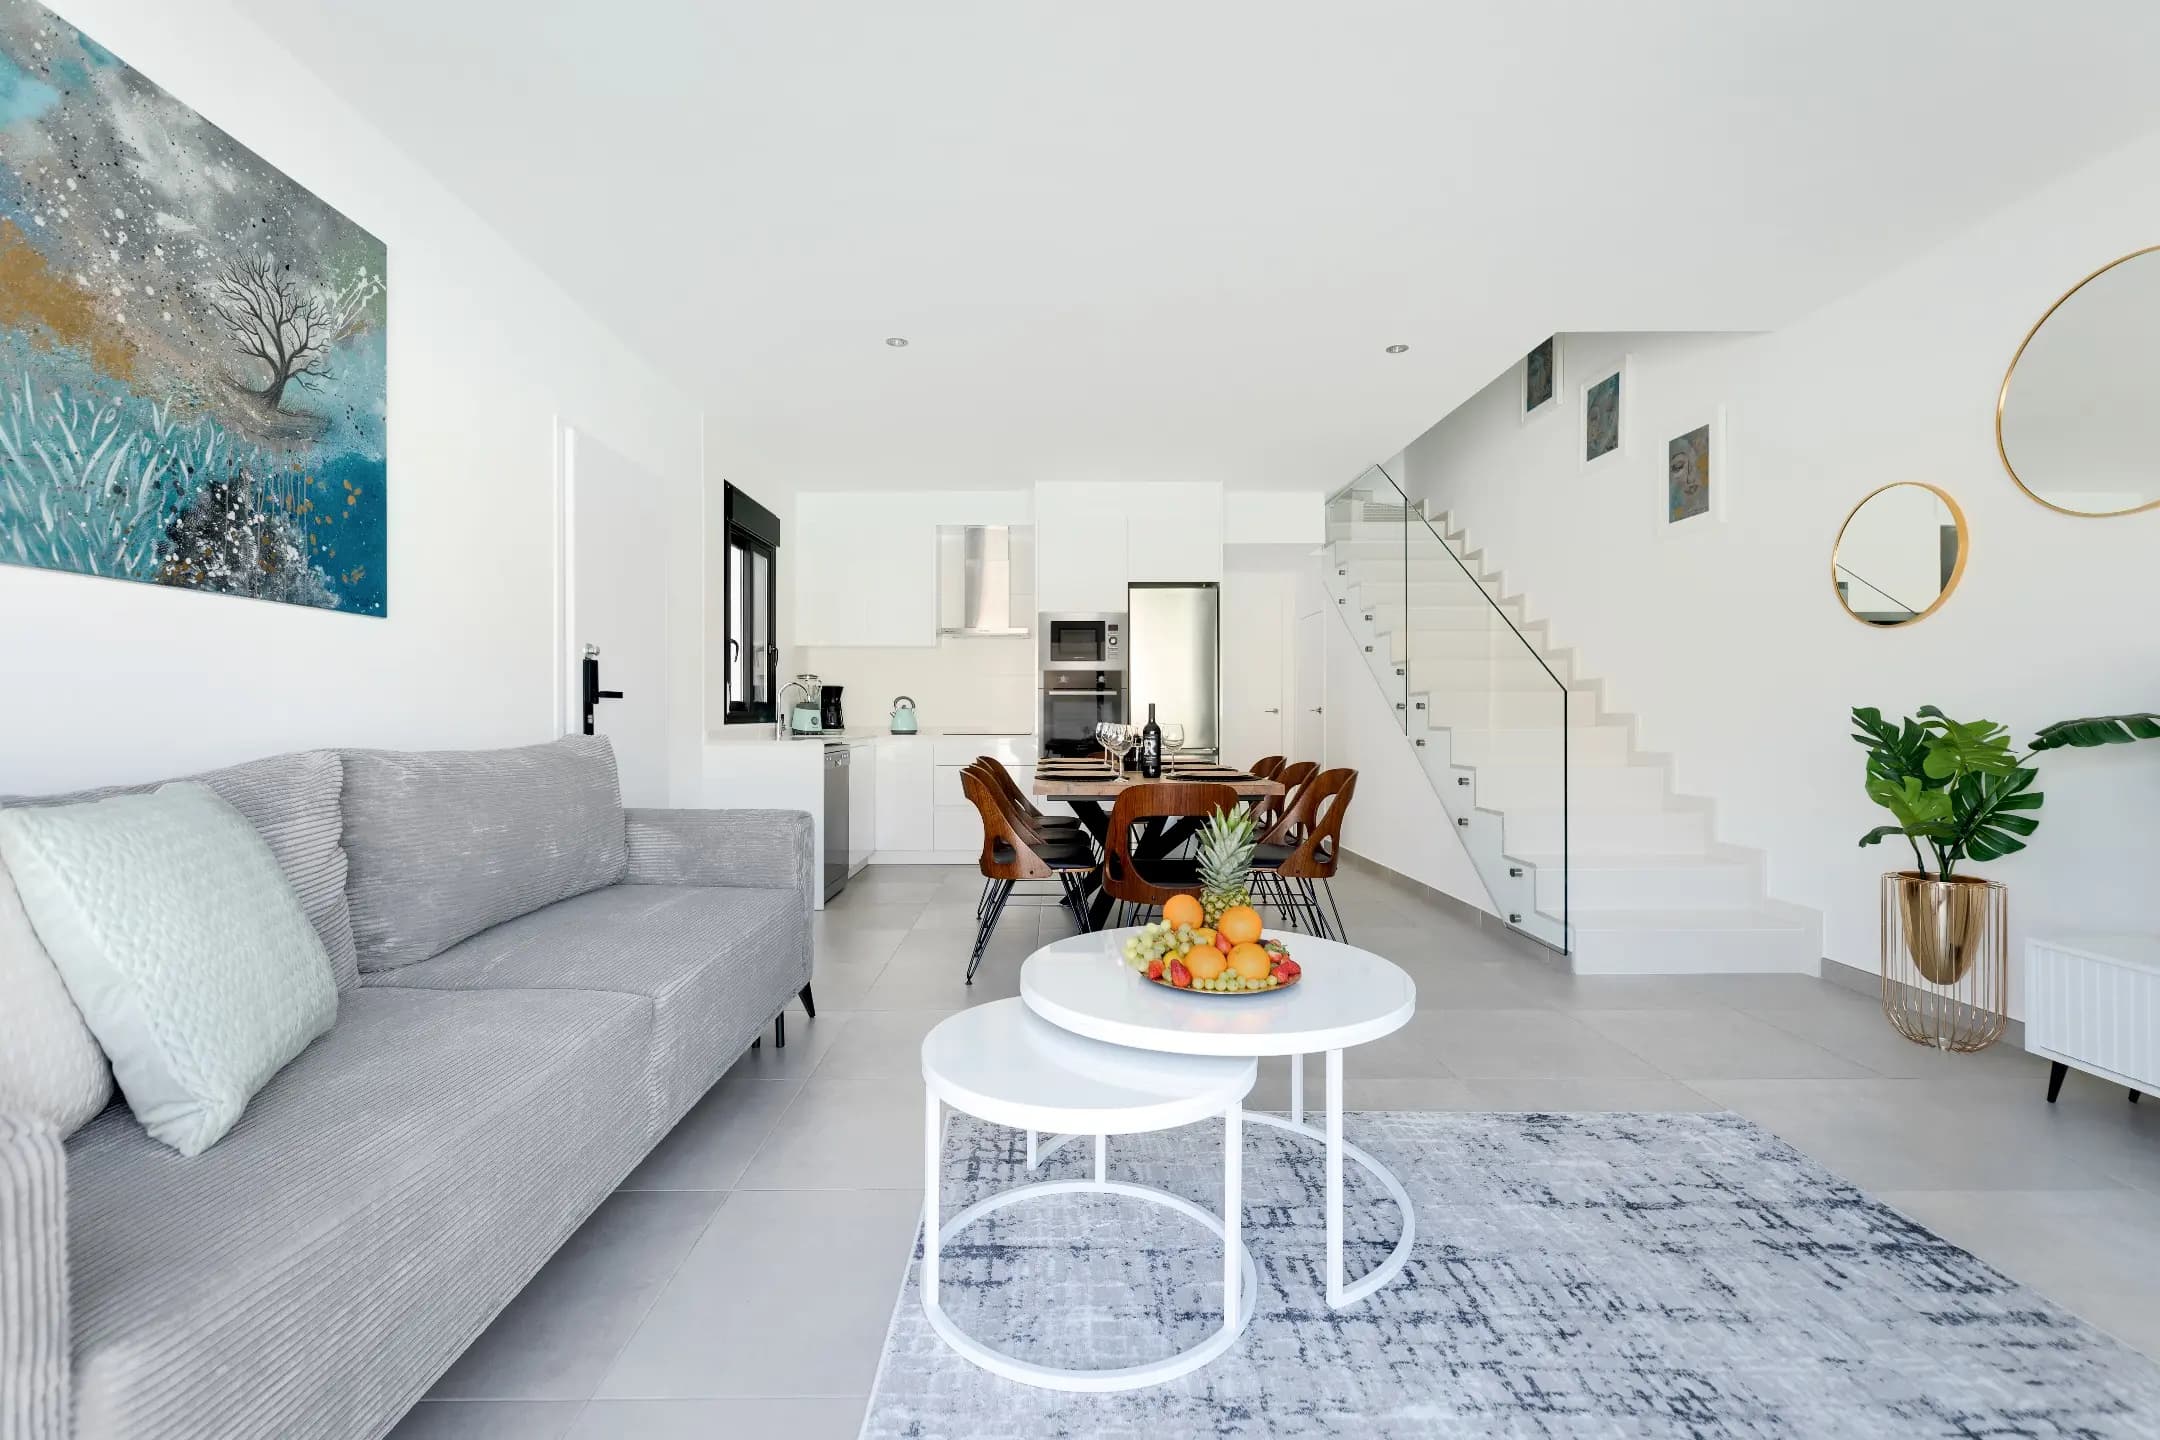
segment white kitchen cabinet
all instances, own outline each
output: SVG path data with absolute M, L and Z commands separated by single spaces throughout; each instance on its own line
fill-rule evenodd
M 1126 485 L 1126 569 L 1129 582 L 1219 582 L 1223 576 L 1224 494 L 1220 484 L 1199 482 L 1157 482 Z M 1118 604 L 1103 608 L 1126 609 L 1122 595 Z
M 925 854 L 935 849 L 932 824 L 933 796 L 932 740 L 926 739 L 887 738 L 874 742 L 879 753 L 875 767 L 876 801 L 876 851 L 882 854 Z
M 1126 607 L 1129 492 L 1138 487 L 1114 483 L 1061 483 L 1038 484 L 1035 495 L 1036 576 L 1037 606 L 1044 612 L 1122 612 Z
M 871 740 L 850 744 L 849 822 L 848 865 L 851 874 L 865 866 L 878 843 L 877 810 L 879 746 Z

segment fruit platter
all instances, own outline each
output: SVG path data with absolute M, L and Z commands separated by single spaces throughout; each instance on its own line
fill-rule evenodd
M 1257 995 L 1281 990 L 1299 983 L 1302 969 L 1280 941 L 1263 938 L 1261 916 L 1250 905 L 1240 904 L 1224 907 L 1211 925 L 1198 898 L 1180 893 L 1163 906 L 1163 919 L 1143 926 L 1125 940 L 1123 957 L 1146 981 L 1167 988 L 1219 995 Z

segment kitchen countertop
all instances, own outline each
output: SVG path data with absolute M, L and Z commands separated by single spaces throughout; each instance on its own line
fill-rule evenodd
M 911 734 L 894 735 L 886 725 L 847 726 L 844 730 L 791 737 L 794 741 L 824 741 L 836 739 L 852 743 L 858 743 L 887 738 L 901 739 L 970 738 L 1033 739 L 1035 732 L 923 726 Z M 714 744 L 776 744 L 771 725 L 738 725 L 708 732 L 708 742 Z

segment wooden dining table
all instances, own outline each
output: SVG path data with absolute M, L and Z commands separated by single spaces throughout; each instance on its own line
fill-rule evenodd
M 1100 757 L 1050 758 L 1039 760 L 1031 789 L 1035 797 L 1067 804 L 1098 843 L 1107 849 L 1110 811 L 1122 792 L 1137 785 L 1171 783 L 1222 784 L 1233 788 L 1241 800 L 1260 803 L 1285 795 L 1284 785 L 1217 762 L 1197 760 L 1166 760 L 1161 777 L 1148 781 L 1135 770 L 1116 771 Z M 1131 844 L 1135 860 L 1160 859 L 1175 854 L 1203 823 L 1195 817 L 1164 817 L 1150 820 Z M 1107 918 L 1112 904 L 1097 872 L 1085 881 L 1092 925 L 1099 929 Z

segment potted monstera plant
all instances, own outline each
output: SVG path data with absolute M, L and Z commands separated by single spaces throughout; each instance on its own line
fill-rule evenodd
M 1853 710 L 1854 739 L 1868 750 L 1865 780 L 1867 797 L 1890 812 L 1896 823 L 1878 826 L 1859 839 L 1863 848 L 1900 835 L 1911 845 L 1916 867 L 1897 874 L 1898 917 L 1909 954 L 1923 977 L 1937 985 L 1954 985 L 1970 969 L 1981 941 L 1987 881 L 1957 871 L 1966 862 L 1987 862 L 2022 850 L 2036 830 L 2043 799 L 2031 761 L 2042 752 L 2160 739 L 2160 714 L 2139 713 L 2066 720 L 2041 728 L 2023 754 L 2015 752 L 2008 728 L 1986 719 L 1960 723 L 1930 704 L 1898 722 L 1889 721 L 1874 707 Z

